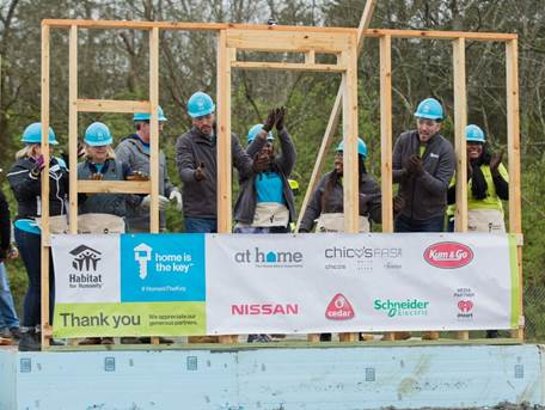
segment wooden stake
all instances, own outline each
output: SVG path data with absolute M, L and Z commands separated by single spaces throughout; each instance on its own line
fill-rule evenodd
M 150 33 L 149 43 L 150 53 L 150 87 L 149 91 L 151 116 L 150 125 L 150 172 L 151 192 L 150 215 L 150 232 L 155 233 L 159 233 L 159 202 L 158 204 L 159 191 L 159 125 L 157 113 L 159 104 L 159 28 L 153 28 Z
M 70 27 L 69 46 L 69 139 L 68 143 L 69 153 L 69 168 L 71 172 L 69 174 L 69 229 L 71 234 L 77 234 L 78 230 L 78 177 L 77 173 L 78 157 L 78 114 L 76 102 L 78 97 L 78 27 L 74 25 Z
M 453 42 L 454 103 L 455 151 L 457 160 L 456 177 L 456 209 L 455 220 L 457 232 L 467 232 L 468 220 L 467 210 L 468 206 L 467 197 L 467 159 L 465 129 L 467 122 L 466 62 L 465 59 L 465 38 L 459 38 Z M 469 331 L 457 331 L 456 338 L 460 340 L 469 340 Z

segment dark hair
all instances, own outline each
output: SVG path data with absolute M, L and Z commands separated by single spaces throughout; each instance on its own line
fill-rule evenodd
M 339 179 L 338 173 L 334 171 L 330 173 L 330 174 L 323 193 L 322 192 L 321 205 L 322 212 L 326 211 L 326 205 L 330 195 L 333 190 Z M 358 154 L 358 160 L 359 178 L 358 185 L 361 180 L 363 175 L 367 173 L 364 157 Z
M 472 174 L 471 178 L 472 184 L 471 188 L 472 194 L 475 199 L 480 200 L 485 199 L 487 195 L 488 186 L 485 178 L 483 174 L 481 169 L 481 165 L 490 165 L 491 155 L 488 143 L 484 143 L 480 157 L 470 162 L 472 169 Z

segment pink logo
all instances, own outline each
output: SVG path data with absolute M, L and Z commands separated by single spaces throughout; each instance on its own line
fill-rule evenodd
M 472 261 L 474 255 L 473 252 L 469 246 L 455 242 L 442 242 L 429 246 L 424 253 L 424 259 L 431 265 L 443 269 L 453 269 L 462 267 L 468 264 Z
M 326 318 L 330 320 L 349 320 L 355 317 L 355 313 L 350 303 L 346 297 L 340 293 L 337 293 L 333 298 L 327 307 L 325 314 Z
M 472 301 L 470 300 L 460 300 L 457 305 L 459 310 L 463 313 L 467 313 L 471 311 L 472 310 L 474 305 Z

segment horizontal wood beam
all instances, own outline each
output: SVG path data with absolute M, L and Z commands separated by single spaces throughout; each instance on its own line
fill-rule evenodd
M 79 112 L 109 112 L 124 113 L 147 112 L 151 112 L 149 101 L 114 100 L 105 100 L 83 99 L 78 99 L 76 102 L 76 107 Z
M 115 181 L 93 180 L 78 180 L 78 193 L 108 193 L 145 194 L 149 194 L 151 190 L 151 186 L 150 181 Z
M 236 68 L 252 70 L 266 69 L 271 70 L 297 71 L 316 72 L 335 72 L 343 73 L 347 68 L 343 65 L 320 64 L 298 63 L 265 62 L 236 61 L 231 64 L 233 68 Z
M 432 31 L 410 30 L 377 29 L 376 29 L 368 29 L 363 32 L 363 36 L 372 37 L 390 36 L 393 38 L 418 38 L 427 39 L 450 40 L 455 40 L 463 37 L 465 40 L 482 41 L 492 41 L 505 42 L 517 39 L 518 35 L 510 33 L 475 32 L 447 31 Z

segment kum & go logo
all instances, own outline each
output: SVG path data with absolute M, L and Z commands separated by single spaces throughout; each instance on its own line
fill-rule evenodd
M 424 252 L 424 259 L 432 266 L 443 269 L 454 269 L 462 267 L 469 264 L 473 260 L 474 254 L 469 246 L 455 242 L 441 242 L 429 246 Z
M 386 300 L 380 299 L 374 299 L 373 309 L 380 312 L 385 312 L 389 318 L 404 316 L 427 316 L 428 312 L 429 301 L 422 300 L 416 299 L 397 300 L 387 299 Z

